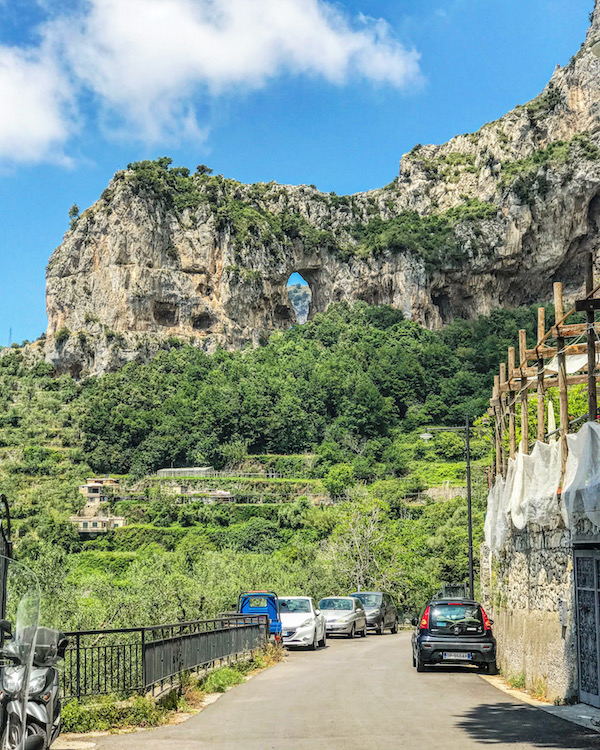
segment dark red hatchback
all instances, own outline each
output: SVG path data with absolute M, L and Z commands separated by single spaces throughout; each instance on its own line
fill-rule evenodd
M 497 674 L 496 655 L 496 642 L 492 632 L 493 621 L 489 619 L 481 605 L 472 599 L 432 599 L 424 610 L 420 618 L 414 618 L 412 622 L 415 628 L 412 638 L 413 664 L 419 672 L 430 666 L 439 664 L 472 665 L 483 669 L 490 674 Z

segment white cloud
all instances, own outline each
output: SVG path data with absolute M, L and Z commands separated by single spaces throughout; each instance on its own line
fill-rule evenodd
M 45 50 L 27 51 L 0 45 L 0 157 L 5 163 L 49 161 L 66 161 L 61 147 L 71 134 L 73 126 L 70 114 L 69 85 L 64 74 Z
M 68 139 L 71 128 L 64 91 L 74 93 L 91 92 L 105 119 L 126 125 L 128 137 L 156 142 L 170 136 L 206 138 L 206 129 L 197 122 L 197 108 L 219 97 L 260 88 L 279 75 L 318 77 L 338 86 L 355 79 L 402 88 L 415 84 L 420 78 L 418 54 L 399 45 L 386 22 L 361 16 L 353 20 L 326 0 L 84 0 L 78 11 L 50 21 L 41 29 L 43 50 L 52 50 L 53 60 L 47 67 L 21 53 L 13 51 L 13 58 L 21 63 L 33 108 L 45 113 L 43 118 L 29 116 L 30 107 L 15 108 L 16 115 L 6 127 L 22 133 L 23 153 L 27 153 L 27 132 L 18 123 L 27 120 L 31 125 L 31 154 L 44 154 L 52 144 Z M 0 123 L 0 154 L 5 152 L 6 131 Z

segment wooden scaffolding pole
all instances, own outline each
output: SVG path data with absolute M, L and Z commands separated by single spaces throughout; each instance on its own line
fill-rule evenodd
M 520 395 L 521 413 L 521 443 L 520 448 L 522 453 L 527 454 L 529 450 L 528 429 L 528 398 L 527 377 L 523 371 L 521 379 L 521 391 Z M 526 330 L 522 328 L 519 332 L 519 355 L 521 367 L 527 367 L 526 352 Z
M 543 358 L 538 357 L 537 364 L 538 371 L 537 380 L 537 440 L 541 442 L 545 441 L 545 415 L 544 390 L 544 363 Z M 541 307 L 538 310 L 538 329 L 537 333 L 538 341 L 542 339 L 545 333 L 545 308 Z
M 597 379 L 595 375 L 596 359 L 596 341 L 597 337 L 595 329 L 595 313 L 593 309 L 588 309 L 586 312 L 587 332 L 586 330 L 587 344 L 588 366 L 588 421 L 596 422 L 597 412 Z M 586 282 L 586 293 L 588 296 L 594 288 L 593 277 L 593 253 L 589 252 L 587 257 Z
M 500 379 L 497 374 L 494 378 L 494 384 L 493 395 L 496 405 L 494 406 L 495 424 L 495 476 L 499 476 L 502 470 L 501 453 L 501 416 L 500 393 Z
M 506 384 L 507 378 L 506 363 L 502 362 L 500 365 L 499 375 L 500 387 L 500 413 L 501 417 L 500 428 L 501 452 L 502 475 L 506 477 L 507 467 L 507 454 L 504 441 L 506 409 L 507 401 L 507 394 L 502 390 L 502 386 Z
M 511 459 L 514 459 L 516 454 L 516 402 L 515 404 L 516 395 L 514 391 L 510 390 L 508 393 L 509 407 L 509 454 Z M 508 372 L 510 377 L 515 368 L 515 347 L 508 347 Z
M 564 317 L 563 306 L 562 284 L 557 281 L 554 285 L 555 324 L 557 328 L 558 389 L 559 387 L 560 421 L 561 463 L 561 486 L 564 475 L 568 453 L 568 445 L 567 438 L 569 427 L 568 398 L 566 365 L 565 344 L 564 336 L 560 335 L 562 332 L 559 327 Z

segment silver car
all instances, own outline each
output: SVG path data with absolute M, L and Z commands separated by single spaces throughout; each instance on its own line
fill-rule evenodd
M 323 598 L 319 603 L 319 607 L 326 619 L 326 630 L 329 635 L 340 634 L 353 638 L 359 634 L 365 638 L 367 634 L 367 617 L 362 603 L 357 597 L 343 596 Z

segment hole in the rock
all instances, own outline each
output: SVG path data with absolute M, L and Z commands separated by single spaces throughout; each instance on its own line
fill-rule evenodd
M 274 312 L 276 317 L 283 321 L 287 321 L 292 319 L 292 312 L 287 306 L 278 304 L 275 308 Z
M 213 324 L 213 317 L 209 313 L 205 312 L 197 315 L 193 318 L 192 323 L 194 329 L 204 331 L 210 329 Z
M 157 324 L 164 326 L 173 326 L 177 323 L 178 315 L 177 307 L 174 304 L 166 302 L 155 302 L 154 304 L 153 311 L 154 319 Z
M 448 321 L 452 319 L 452 306 L 449 295 L 443 291 L 438 294 L 432 294 L 432 303 L 437 307 L 442 321 Z
M 300 273 L 294 272 L 289 278 L 287 284 L 287 289 L 289 298 L 295 310 L 297 323 L 302 324 L 306 322 L 309 315 L 312 296 L 310 287 L 306 280 L 302 277 Z

